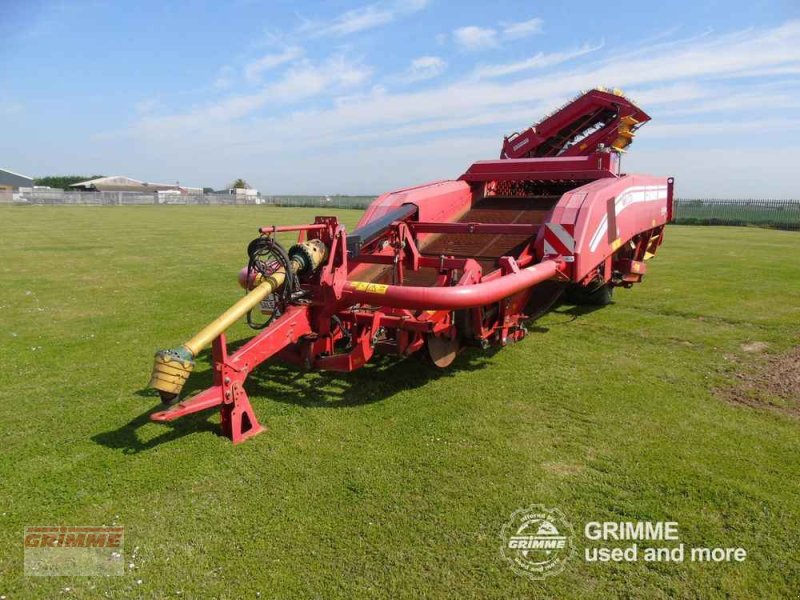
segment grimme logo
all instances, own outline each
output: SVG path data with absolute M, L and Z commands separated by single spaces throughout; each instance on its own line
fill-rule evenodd
M 566 562 L 574 552 L 573 538 L 574 534 L 571 525 L 567 522 L 563 513 L 558 509 L 550 509 L 540 505 L 533 505 L 525 509 L 520 509 L 514 512 L 502 531 L 503 544 L 501 551 L 503 558 L 509 561 L 514 570 L 533 579 L 543 579 L 548 576 L 560 573 L 564 568 Z
M 24 532 L 24 570 L 26 575 L 33 576 L 94 575 L 122 575 L 124 571 L 123 547 L 124 543 L 124 527 L 120 526 L 105 527 L 93 526 L 28 526 Z

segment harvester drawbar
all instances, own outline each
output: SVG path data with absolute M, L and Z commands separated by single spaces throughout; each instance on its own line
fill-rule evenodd
M 595 89 L 583 94 L 533 127 L 505 138 L 500 159 L 475 162 L 458 180 L 446 180 L 383 194 L 367 208 L 355 230 L 348 234 L 335 217 L 317 217 L 313 224 L 262 228 L 248 248 L 248 264 L 238 277 L 247 295 L 180 347 L 157 352 L 150 384 L 168 405 L 178 400 L 200 350 L 212 345 L 213 386 L 151 415 L 154 421 L 166 421 L 220 406 L 223 433 L 236 444 L 262 431 L 243 386 L 249 373 L 272 356 L 306 368 L 348 372 L 363 366 L 376 352 L 404 356 L 424 352 L 434 365 L 447 368 L 463 346 L 487 347 L 521 340 L 527 333 L 525 322 L 544 313 L 564 293 L 575 303 L 608 304 L 614 287 L 629 287 L 643 279 L 648 262 L 662 242 L 664 229 L 672 214 L 673 179 L 620 173 L 620 157 L 648 116 L 618 90 Z M 258 333 L 237 350 L 229 353 L 224 332 L 243 316 Z M 299 242 L 286 251 L 275 239 L 276 233 L 298 231 Z

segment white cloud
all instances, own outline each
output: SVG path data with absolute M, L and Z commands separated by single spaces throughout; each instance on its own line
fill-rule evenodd
M 513 23 L 503 23 L 503 36 L 508 39 L 517 39 L 529 36 L 534 34 L 538 34 L 542 32 L 543 20 L 540 18 L 535 18 L 525 21 Z
M 456 117 L 482 111 L 495 112 L 524 98 L 531 104 L 556 105 L 579 91 L 602 83 L 634 88 L 635 95 L 650 94 L 648 101 L 656 101 L 668 85 L 677 101 L 701 97 L 700 88 L 708 86 L 710 81 L 739 78 L 744 74 L 776 66 L 800 68 L 800 20 L 774 29 L 755 30 L 700 40 L 685 45 L 639 55 L 633 62 L 623 54 L 583 67 L 572 68 L 551 74 L 545 79 L 538 77 L 519 78 L 501 83 L 468 78 L 425 90 L 391 94 L 385 93 L 356 96 L 306 118 L 341 131 L 372 126 Z M 368 67 L 337 57 L 325 66 L 304 62 L 287 71 L 282 81 L 267 88 L 267 93 L 278 91 L 282 86 L 301 92 L 299 82 L 325 80 L 363 83 L 369 75 Z M 322 74 L 332 64 L 341 75 Z M 284 123 L 292 121 L 290 117 L 279 119 Z
M 133 131 L 137 139 L 164 157 L 169 150 L 179 155 L 182 147 L 193 148 L 192 156 L 205 152 L 218 157 L 222 147 L 229 163 L 239 160 L 256 168 L 280 155 L 286 169 L 294 169 L 295 179 L 287 175 L 286 181 L 302 181 L 309 152 L 329 152 L 345 143 L 359 147 L 350 156 L 357 160 L 386 147 L 386 139 L 410 149 L 406 160 L 415 159 L 410 148 L 439 148 L 443 154 L 418 153 L 417 160 L 430 162 L 423 171 L 454 177 L 450 156 L 481 158 L 494 156 L 504 133 L 523 126 L 582 90 L 601 84 L 624 87 L 655 119 L 639 133 L 632 156 L 659 145 L 674 144 L 682 138 L 694 144 L 725 143 L 713 140 L 750 138 L 763 127 L 770 132 L 770 140 L 781 133 L 782 113 L 766 115 L 765 111 L 788 109 L 800 90 L 800 82 L 786 74 L 784 81 L 764 80 L 760 73 L 800 71 L 800 20 L 772 28 L 748 30 L 725 35 L 712 35 L 651 47 L 629 47 L 629 52 L 594 57 L 590 64 L 567 65 L 564 57 L 581 50 L 555 50 L 522 67 L 507 71 L 502 82 L 492 79 L 498 70 L 479 80 L 472 75 L 419 90 L 392 92 L 380 88 L 358 93 L 369 80 L 371 70 L 363 64 L 342 59 L 321 64 L 303 60 L 283 72 L 281 79 L 255 94 L 239 96 L 170 117 L 141 119 Z M 418 182 L 408 171 L 387 173 L 380 169 L 372 171 L 353 161 L 362 180 L 359 190 L 379 191 L 396 184 Z M 330 94 L 330 101 L 312 108 L 292 109 L 292 100 Z M 318 175 L 321 182 L 344 182 L 328 163 Z M 544 78 L 529 72 L 545 64 L 564 65 Z M 481 138 L 482 143 L 463 150 L 451 141 L 457 136 L 461 139 Z M 796 131 L 796 119 L 786 121 Z M 339 191 L 357 191 L 343 187 Z
M 800 119 L 768 119 L 747 120 L 707 121 L 698 123 L 694 122 L 668 123 L 655 122 L 647 127 L 647 135 L 649 139 L 666 138 L 677 138 L 689 140 L 696 139 L 709 139 L 713 136 L 724 135 L 737 135 L 750 134 L 756 132 L 760 133 L 794 131 L 800 129 Z
M 469 50 L 477 50 L 494 47 L 498 45 L 497 32 L 495 29 L 476 26 L 466 26 L 454 30 L 452 34 L 455 41 L 463 48 Z
M 389 10 L 380 8 L 376 5 L 372 5 L 361 8 L 348 11 L 344 13 L 332 21 L 328 23 L 316 25 L 312 24 L 307 27 L 307 30 L 314 35 L 325 35 L 342 36 L 372 28 L 389 23 L 394 19 L 394 14 Z
M 539 17 L 524 21 L 513 23 L 501 22 L 499 28 L 483 27 L 472 25 L 459 28 L 452 31 L 452 36 L 455 42 L 464 49 L 471 51 L 492 48 L 499 46 L 500 40 L 514 40 L 542 32 L 543 21 Z M 442 44 L 447 40 L 443 33 L 436 37 L 437 43 Z
M 574 50 L 561 52 L 545 53 L 540 52 L 533 56 L 524 60 L 511 63 L 488 65 L 481 65 L 475 71 L 476 77 L 500 77 L 534 69 L 546 68 L 567 62 L 602 48 L 603 44 L 593 46 L 585 44 L 579 48 Z
M 298 100 L 317 95 L 327 91 L 334 92 L 360 85 L 368 80 L 372 71 L 370 67 L 350 61 L 340 54 L 329 59 L 320 65 L 308 61 L 304 61 L 294 66 L 290 67 L 279 81 L 269 86 L 266 92 L 271 99 L 287 101 Z
M 302 48 L 298 46 L 289 46 L 279 53 L 268 54 L 247 64 L 244 69 L 245 78 L 251 83 L 255 83 L 259 82 L 264 71 L 270 70 L 297 59 L 302 56 L 304 52 Z
M 413 13 L 423 9 L 428 5 L 428 0 L 396 0 L 392 2 L 380 2 L 349 10 L 328 21 L 305 21 L 299 29 L 300 33 L 312 36 L 326 36 L 341 37 L 388 24 L 400 16 Z
M 154 135 L 162 139 L 179 132 L 202 132 L 206 127 L 212 129 L 219 125 L 232 123 L 242 118 L 247 117 L 268 106 L 275 107 L 303 100 L 326 93 L 335 94 L 359 86 L 368 80 L 372 72 L 371 68 L 358 62 L 351 61 L 342 55 L 335 55 L 320 63 L 304 60 L 286 69 L 279 79 L 253 93 L 228 97 L 216 102 L 198 106 L 182 114 L 146 117 L 136 126 L 139 134 Z
M 628 172 L 656 173 L 676 176 L 675 191 L 677 198 L 797 198 L 796 180 L 786 174 L 796 171 L 796 158 L 800 153 L 800 145 L 776 147 L 764 142 L 755 152 L 751 146 L 732 147 L 719 144 L 704 147 L 694 147 L 688 144 L 682 144 L 680 150 L 653 147 L 644 152 L 633 150 L 623 158 L 623 169 Z
M 432 79 L 439 76 L 445 71 L 447 64 L 442 58 L 435 56 L 423 56 L 413 60 L 407 69 L 400 75 L 392 78 L 401 83 L 412 83 Z

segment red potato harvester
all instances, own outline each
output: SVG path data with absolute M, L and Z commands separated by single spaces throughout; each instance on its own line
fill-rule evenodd
M 214 386 L 150 416 L 155 421 L 169 421 L 219 405 L 224 433 L 236 444 L 262 431 L 243 386 L 249 372 L 274 356 L 305 368 L 349 372 L 362 366 L 377 352 L 405 356 L 424 351 L 436 366 L 449 367 L 460 348 L 471 344 L 484 348 L 520 340 L 526 335 L 525 322 L 544 313 L 565 291 L 575 303 L 608 304 L 614 287 L 629 287 L 642 280 L 648 260 L 662 243 L 664 228 L 672 216 L 673 179 L 620 173 L 620 156 L 649 116 L 618 90 L 595 89 L 583 94 L 534 126 L 505 138 L 499 160 L 477 161 L 457 180 L 440 181 L 384 194 L 367 208 L 355 230 L 348 234 L 335 217 L 316 217 L 314 224 L 263 228 L 248 248 L 249 264 L 239 277 L 248 294 L 179 348 L 157 352 L 150 384 L 168 405 L 177 399 L 200 351 L 212 345 Z M 259 332 L 236 351 L 228 353 L 224 332 L 243 316 Z M 299 241 L 286 252 L 275 239 L 276 232 L 299 231 Z M 252 311 L 259 306 L 267 321 L 254 324 Z

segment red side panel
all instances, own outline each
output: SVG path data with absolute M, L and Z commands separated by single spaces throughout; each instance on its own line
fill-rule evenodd
M 620 247 L 637 234 L 668 223 L 668 178 L 639 175 L 628 175 L 623 177 L 598 180 L 580 187 L 563 195 L 554 208 L 550 220 L 538 234 L 536 244 L 537 254 L 544 257 L 561 256 L 573 264 L 572 280 L 580 281 Z M 567 253 L 570 246 L 574 249 L 572 256 Z

